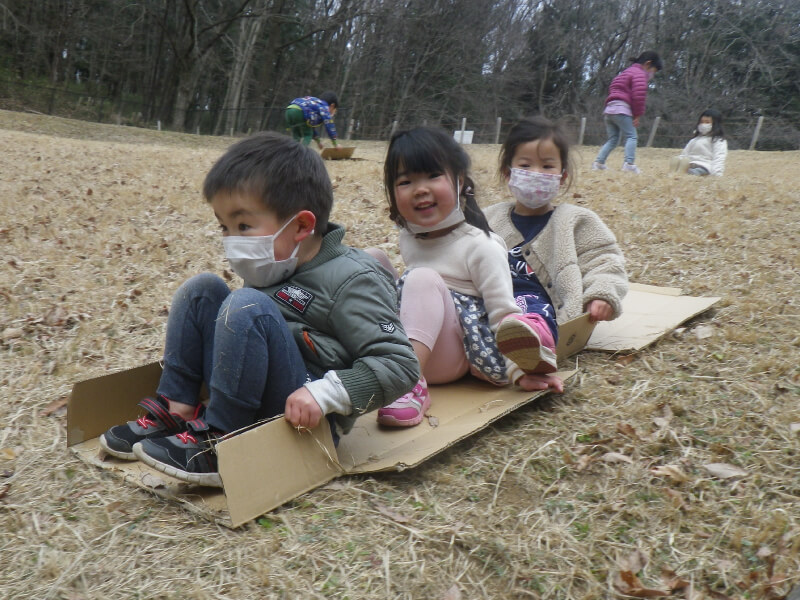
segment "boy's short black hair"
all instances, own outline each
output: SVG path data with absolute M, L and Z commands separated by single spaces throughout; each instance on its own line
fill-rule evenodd
M 316 216 L 315 230 L 317 235 L 324 235 L 333 203 L 333 194 L 331 182 L 322 159 L 315 151 L 284 135 L 273 132 L 260 132 L 235 143 L 214 164 L 204 180 L 203 195 L 209 203 L 219 192 L 236 192 L 250 194 L 260 199 L 269 210 L 273 211 L 279 220 L 287 220 L 302 210 L 308 210 Z
M 333 91 L 327 91 L 319 96 L 319 99 L 324 101 L 330 106 L 334 106 L 338 108 L 339 103 L 338 102 L 338 97 Z

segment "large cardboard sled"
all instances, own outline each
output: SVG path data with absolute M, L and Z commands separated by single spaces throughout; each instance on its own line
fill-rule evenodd
M 431 387 L 434 402 L 425 420 L 416 427 L 395 429 L 378 427 L 374 413 L 363 416 L 335 448 L 326 421 L 312 431 L 297 432 L 282 417 L 254 426 L 219 443 L 216 448 L 223 490 L 184 483 L 136 461 L 123 461 L 106 455 L 99 446 L 98 436 L 112 426 L 137 418 L 140 411 L 137 404 L 143 397 L 154 394 L 162 371 L 158 362 L 76 383 L 68 401 L 67 445 L 84 462 L 102 467 L 126 482 L 182 504 L 186 509 L 229 527 L 237 527 L 341 475 L 406 469 L 413 467 L 483 429 L 496 420 L 547 392 L 530 393 L 508 387 L 499 388 L 469 377 L 448 385 Z M 680 295 L 680 290 L 635 286 L 624 302 L 624 315 L 620 319 L 594 328 L 586 314 L 559 327 L 559 361 L 587 347 L 613 352 L 638 350 L 714 304 L 719 298 L 693 298 Z M 557 374 L 568 381 L 576 371 L 562 371 Z

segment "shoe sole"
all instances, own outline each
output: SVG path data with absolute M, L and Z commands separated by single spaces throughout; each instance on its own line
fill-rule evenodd
M 187 472 L 159 461 L 145 453 L 141 443 L 138 443 L 133 446 L 133 452 L 136 458 L 153 468 L 159 471 L 183 481 L 200 485 L 212 487 L 223 488 L 222 480 L 219 473 L 195 473 Z
M 536 335 L 531 328 L 521 321 L 514 319 L 508 319 L 501 322 L 496 335 L 497 345 L 500 352 L 511 360 L 527 374 L 544 374 L 557 372 L 557 358 L 555 353 L 547 347 L 541 345 Z
M 104 434 L 99 435 L 99 444 L 104 451 L 109 454 L 113 456 L 124 460 L 133 461 L 137 460 L 137 458 L 133 452 L 124 452 L 114 449 L 109 446 Z
M 431 404 L 430 399 L 423 404 L 417 416 L 411 419 L 404 420 L 395 418 L 393 415 L 378 415 L 377 420 L 378 424 L 391 427 L 409 427 L 417 425 L 422 421 Z

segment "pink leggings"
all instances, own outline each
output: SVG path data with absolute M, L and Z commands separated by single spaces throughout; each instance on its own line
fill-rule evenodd
M 400 320 L 409 338 L 423 344 L 431 350 L 431 355 L 425 366 L 423 374 L 428 383 L 439 384 L 455 381 L 471 370 L 463 345 L 463 330 L 450 292 L 442 278 L 436 271 L 428 268 L 415 268 L 408 272 L 404 281 L 400 310 Z M 377 259 L 384 267 L 396 276 L 396 272 L 385 254 L 378 249 L 370 248 L 366 251 Z

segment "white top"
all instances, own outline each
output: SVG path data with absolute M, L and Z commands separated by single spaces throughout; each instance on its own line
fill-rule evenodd
M 727 152 L 727 141 L 723 138 L 716 138 L 712 140 L 711 135 L 698 135 L 691 139 L 685 147 L 680 156 L 689 158 L 689 166 L 699 166 L 708 170 L 711 175 L 720 176 L 724 173 L 725 163 Z
M 520 314 L 521 310 L 514 301 L 513 290 L 505 242 L 494 232 L 488 236 L 481 230 L 464 222 L 451 232 L 441 237 L 428 239 L 416 237 L 403 227 L 399 236 L 399 250 L 407 268 L 428 267 L 439 273 L 449 289 L 466 295 L 482 297 L 486 309 L 491 330 L 495 333 L 501 320 L 511 314 Z

